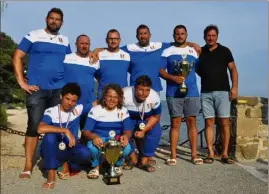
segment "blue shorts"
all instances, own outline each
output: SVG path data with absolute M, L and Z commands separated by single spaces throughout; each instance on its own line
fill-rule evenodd
M 182 117 L 184 113 L 185 118 L 186 117 L 193 116 L 198 116 L 201 108 L 200 101 L 199 97 L 188 97 L 182 98 L 166 97 L 167 99 L 167 103 L 170 116 L 171 117 Z
M 225 91 L 212 91 L 214 92 L 202 93 L 201 94 L 201 98 L 202 112 L 205 119 L 210 118 L 216 118 L 214 117 L 223 118 L 229 118 L 230 116 L 230 109 L 231 103 L 229 99 L 229 92 Z

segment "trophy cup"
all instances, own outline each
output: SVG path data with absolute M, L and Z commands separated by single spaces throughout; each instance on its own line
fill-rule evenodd
M 194 62 L 191 62 L 191 63 L 186 60 L 187 56 L 187 54 L 182 54 L 182 60 L 178 61 L 174 60 L 174 69 L 175 71 L 178 75 L 183 77 L 186 78 L 189 73 L 190 72 L 191 72 Z M 180 94 L 181 94 L 185 95 L 187 92 L 187 87 L 184 81 L 182 82 L 184 83 L 180 84 L 179 89 Z
M 120 184 L 120 175 L 118 175 L 115 169 L 115 166 L 114 166 L 116 162 L 119 158 L 122 153 L 121 148 L 122 150 L 120 142 L 115 140 L 115 135 L 116 135 L 115 131 L 111 130 L 112 131 L 109 131 L 110 140 L 106 143 L 105 143 L 102 151 L 100 152 L 104 155 L 105 155 L 107 161 L 110 165 L 110 166 L 105 174 L 104 179 L 106 180 L 106 184 L 111 185 L 116 184 Z

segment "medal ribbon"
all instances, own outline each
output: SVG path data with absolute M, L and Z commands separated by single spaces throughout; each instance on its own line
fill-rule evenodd
M 145 100 L 142 105 L 142 111 L 140 114 L 139 106 L 137 107 L 138 109 L 139 115 L 141 119 L 142 122 L 144 118 L 145 108 Z
M 61 128 L 63 128 L 62 125 L 62 120 L 61 115 L 60 104 L 58 107 L 59 122 Z M 65 128 L 67 128 L 70 120 L 71 115 L 71 111 L 70 113 L 69 111 L 68 116 Z M 62 141 L 63 139 L 63 134 L 61 134 L 62 136 Z

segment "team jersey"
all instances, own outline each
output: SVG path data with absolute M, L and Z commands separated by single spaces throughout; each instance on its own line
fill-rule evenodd
M 80 86 L 81 92 L 81 96 L 78 101 L 78 104 L 86 104 L 91 103 L 96 100 L 94 93 L 94 87 L 95 83 L 94 76 L 95 72 L 99 69 L 99 62 L 92 64 L 89 61 L 89 57 L 84 58 L 79 56 L 75 53 L 70 54 L 66 55 L 64 62 L 64 79 L 66 83 L 74 82 L 78 84 Z
M 182 56 L 184 56 L 186 61 L 192 66 L 191 70 L 185 79 L 185 83 L 188 89 L 185 97 L 198 97 L 199 95 L 197 84 L 195 69 L 198 63 L 198 56 L 195 50 L 191 47 L 187 46 L 183 48 L 172 46 L 163 51 L 162 56 L 162 68 L 167 70 L 167 73 L 173 75 L 179 75 L 177 72 L 178 67 L 179 63 L 182 59 Z M 165 82 L 167 83 L 166 92 L 166 96 L 171 97 L 182 97 L 182 94 L 179 93 L 179 84 L 176 83 L 168 80 Z
M 89 112 L 92 106 L 91 104 L 84 105 L 81 104 L 77 105 L 70 111 L 68 112 L 61 111 L 61 109 L 59 114 L 59 105 L 46 109 L 42 118 L 41 121 L 42 122 L 46 123 L 46 124 L 58 127 L 61 127 L 60 123 L 62 123 L 62 127 L 64 128 L 68 128 L 71 132 L 75 138 L 77 140 L 78 140 L 78 136 L 79 124 L 80 116 Z M 68 122 L 68 126 L 67 124 Z
M 150 91 L 149 95 L 144 102 L 140 103 L 136 102 L 135 95 L 135 88 L 133 87 L 127 87 L 123 89 L 124 95 L 124 105 L 127 109 L 129 112 L 131 121 L 132 120 L 143 120 L 153 115 L 157 115 L 161 114 L 161 103 L 160 98 L 157 92 L 155 92 L 152 88 Z M 144 109 L 144 116 L 142 119 L 141 116 Z
M 58 34 L 54 36 L 48 34 L 44 29 L 40 29 L 29 33 L 24 37 L 18 46 L 18 49 L 29 55 L 28 61 L 27 82 L 30 85 L 38 85 L 40 89 L 56 89 L 61 88 L 64 84 L 64 71 L 63 62 L 65 55 L 71 53 L 71 51 L 68 38 L 64 35 Z
M 84 129 L 96 134 L 101 137 L 109 137 L 109 131 L 113 129 L 116 133 L 116 135 L 121 135 L 123 131 L 130 130 L 131 130 L 130 120 L 128 111 L 124 106 L 120 109 L 116 108 L 112 111 L 108 111 L 100 105 L 97 105 L 91 109 L 88 115 Z
M 98 80 L 99 85 L 98 88 L 98 97 L 100 100 L 102 89 L 105 85 L 112 83 L 120 85 L 121 88 L 128 86 L 127 76 L 129 67 L 130 65 L 130 55 L 122 50 L 117 51 L 119 52 L 113 53 L 106 50 L 105 50 L 99 53 L 99 55 L 100 69 L 96 72 L 96 76 Z
M 151 79 L 152 83 L 152 89 L 158 92 L 162 90 L 161 82 L 159 76 L 159 72 L 161 65 L 161 55 L 164 49 L 170 46 L 170 43 L 154 42 L 150 42 L 149 46 L 145 47 L 141 47 L 138 43 L 131 44 L 125 45 L 127 46 L 122 47 L 122 49 L 130 54 L 131 60 L 129 72 L 130 74 L 130 84 L 132 87 L 135 83 L 135 81 L 139 76 L 143 75 L 146 75 Z

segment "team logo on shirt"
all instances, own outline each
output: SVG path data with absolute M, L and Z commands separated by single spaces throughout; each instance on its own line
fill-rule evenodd
M 154 104 L 150 103 L 148 104 L 147 105 L 148 109 L 150 109 L 154 106 L 152 105 Z
M 76 117 L 78 114 L 78 113 L 77 109 L 75 109 L 74 108 L 73 113 Z
M 192 53 L 193 53 L 193 50 L 190 49 L 189 52 Z
M 150 46 L 151 49 L 154 50 L 155 50 L 155 47 L 154 46 Z
M 124 59 L 125 55 L 124 57 L 124 54 L 120 54 L 121 59 Z
M 63 39 L 59 37 L 58 39 L 62 44 L 63 40 Z
M 123 118 L 123 112 L 119 112 L 121 113 L 118 113 L 118 118 L 121 119 Z
M 91 111 L 90 110 L 89 115 L 93 115 L 93 111 Z

